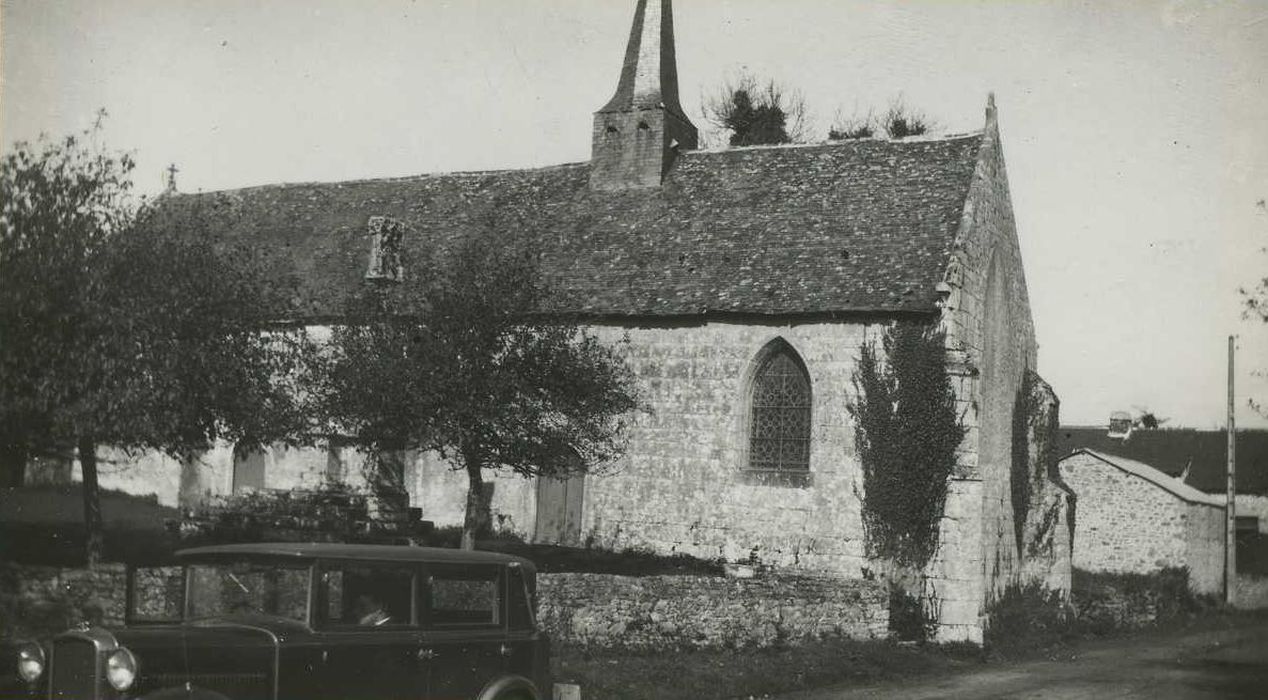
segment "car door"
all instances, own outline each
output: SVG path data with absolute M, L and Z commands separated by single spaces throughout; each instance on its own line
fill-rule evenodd
M 426 695 L 427 665 L 419 656 L 422 634 L 416 607 L 418 570 L 409 566 L 368 564 L 364 562 L 337 562 L 322 565 L 319 575 L 317 634 L 322 666 L 320 697 L 344 700 L 415 700 Z
M 507 566 L 504 573 L 505 589 L 506 640 L 504 646 L 504 670 L 508 673 L 536 680 L 540 671 L 537 656 L 539 635 L 536 630 L 533 594 L 521 566 L 515 563 Z
M 504 583 L 502 567 L 498 565 L 430 565 L 423 585 L 424 641 L 420 656 L 428 666 L 428 697 L 437 700 L 453 700 L 473 698 L 490 682 L 503 675 L 510 648 L 506 645 L 503 598 Z

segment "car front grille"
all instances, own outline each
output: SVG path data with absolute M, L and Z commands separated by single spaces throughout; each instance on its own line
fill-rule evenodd
M 54 640 L 51 663 L 50 696 L 55 700 L 91 700 L 97 697 L 97 655 L 95 643 L 83 638 L 70 637 Z

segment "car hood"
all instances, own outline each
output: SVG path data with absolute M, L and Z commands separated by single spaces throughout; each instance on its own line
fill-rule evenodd
M 304 634 L 307 630 L 303 625 L 286 621 L 223 618 L 203 620 L 179 625 L 126 628 L 114 633 L 119 644 L 131 650 L 138 659 L 139 674 L 136 692 L 142 693 L 164 688 L 188 685 L 222 692 L 232 690 L 243 697 L 266 697 L 273 684 L 280 646 L 284 639 Z

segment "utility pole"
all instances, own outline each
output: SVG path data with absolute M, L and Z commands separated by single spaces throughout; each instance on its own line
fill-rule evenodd
M 1234 603 L 1236 583 L 1236 509 L 1235 505 L 1236 491 L 1236 466 L 1235 459 L 1236 437 L 1235 429 L 1234 374 L 1235 336 L 1229 335 L 1228 340 L 1228 380 L 1227 393 L 1228 397 L 1227 434 L 1227 472 L 1225 557 L 1226 561 L 1225 582 L 1225 602 L 1230 605 Z

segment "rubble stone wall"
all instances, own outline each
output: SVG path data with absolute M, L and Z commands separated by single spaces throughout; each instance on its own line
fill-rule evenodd
M 716 577 L 680 576 L 630 577 L 592 574 L 543 574 L 538 577 L 539 622 L 556 642 L 586 648 L 609 648 L 648 651 L 694 648 L 760 648 L 825 638 L 873 639 L 888 635 L 888 596 L 882 584 L 873 581 L 827 577 L 791 577 L 740 579 Z
M 1080 453 L 1064 458 L 1059 465 L 1062 477 L 1077 494 L 1078 502 L 1073 549 L 1073 563 L 1076 568 L 1115 573 L 1149 573 L 1168 567 L 1185 567 L 1189 570 L 1190 584 L 1196 593 L 1216 593 L 1221 590 L 1223 575 L 1223 509 L 1213 505 L 1190 502 L 1155 483 L 1119 468 L 1090 454 Z

